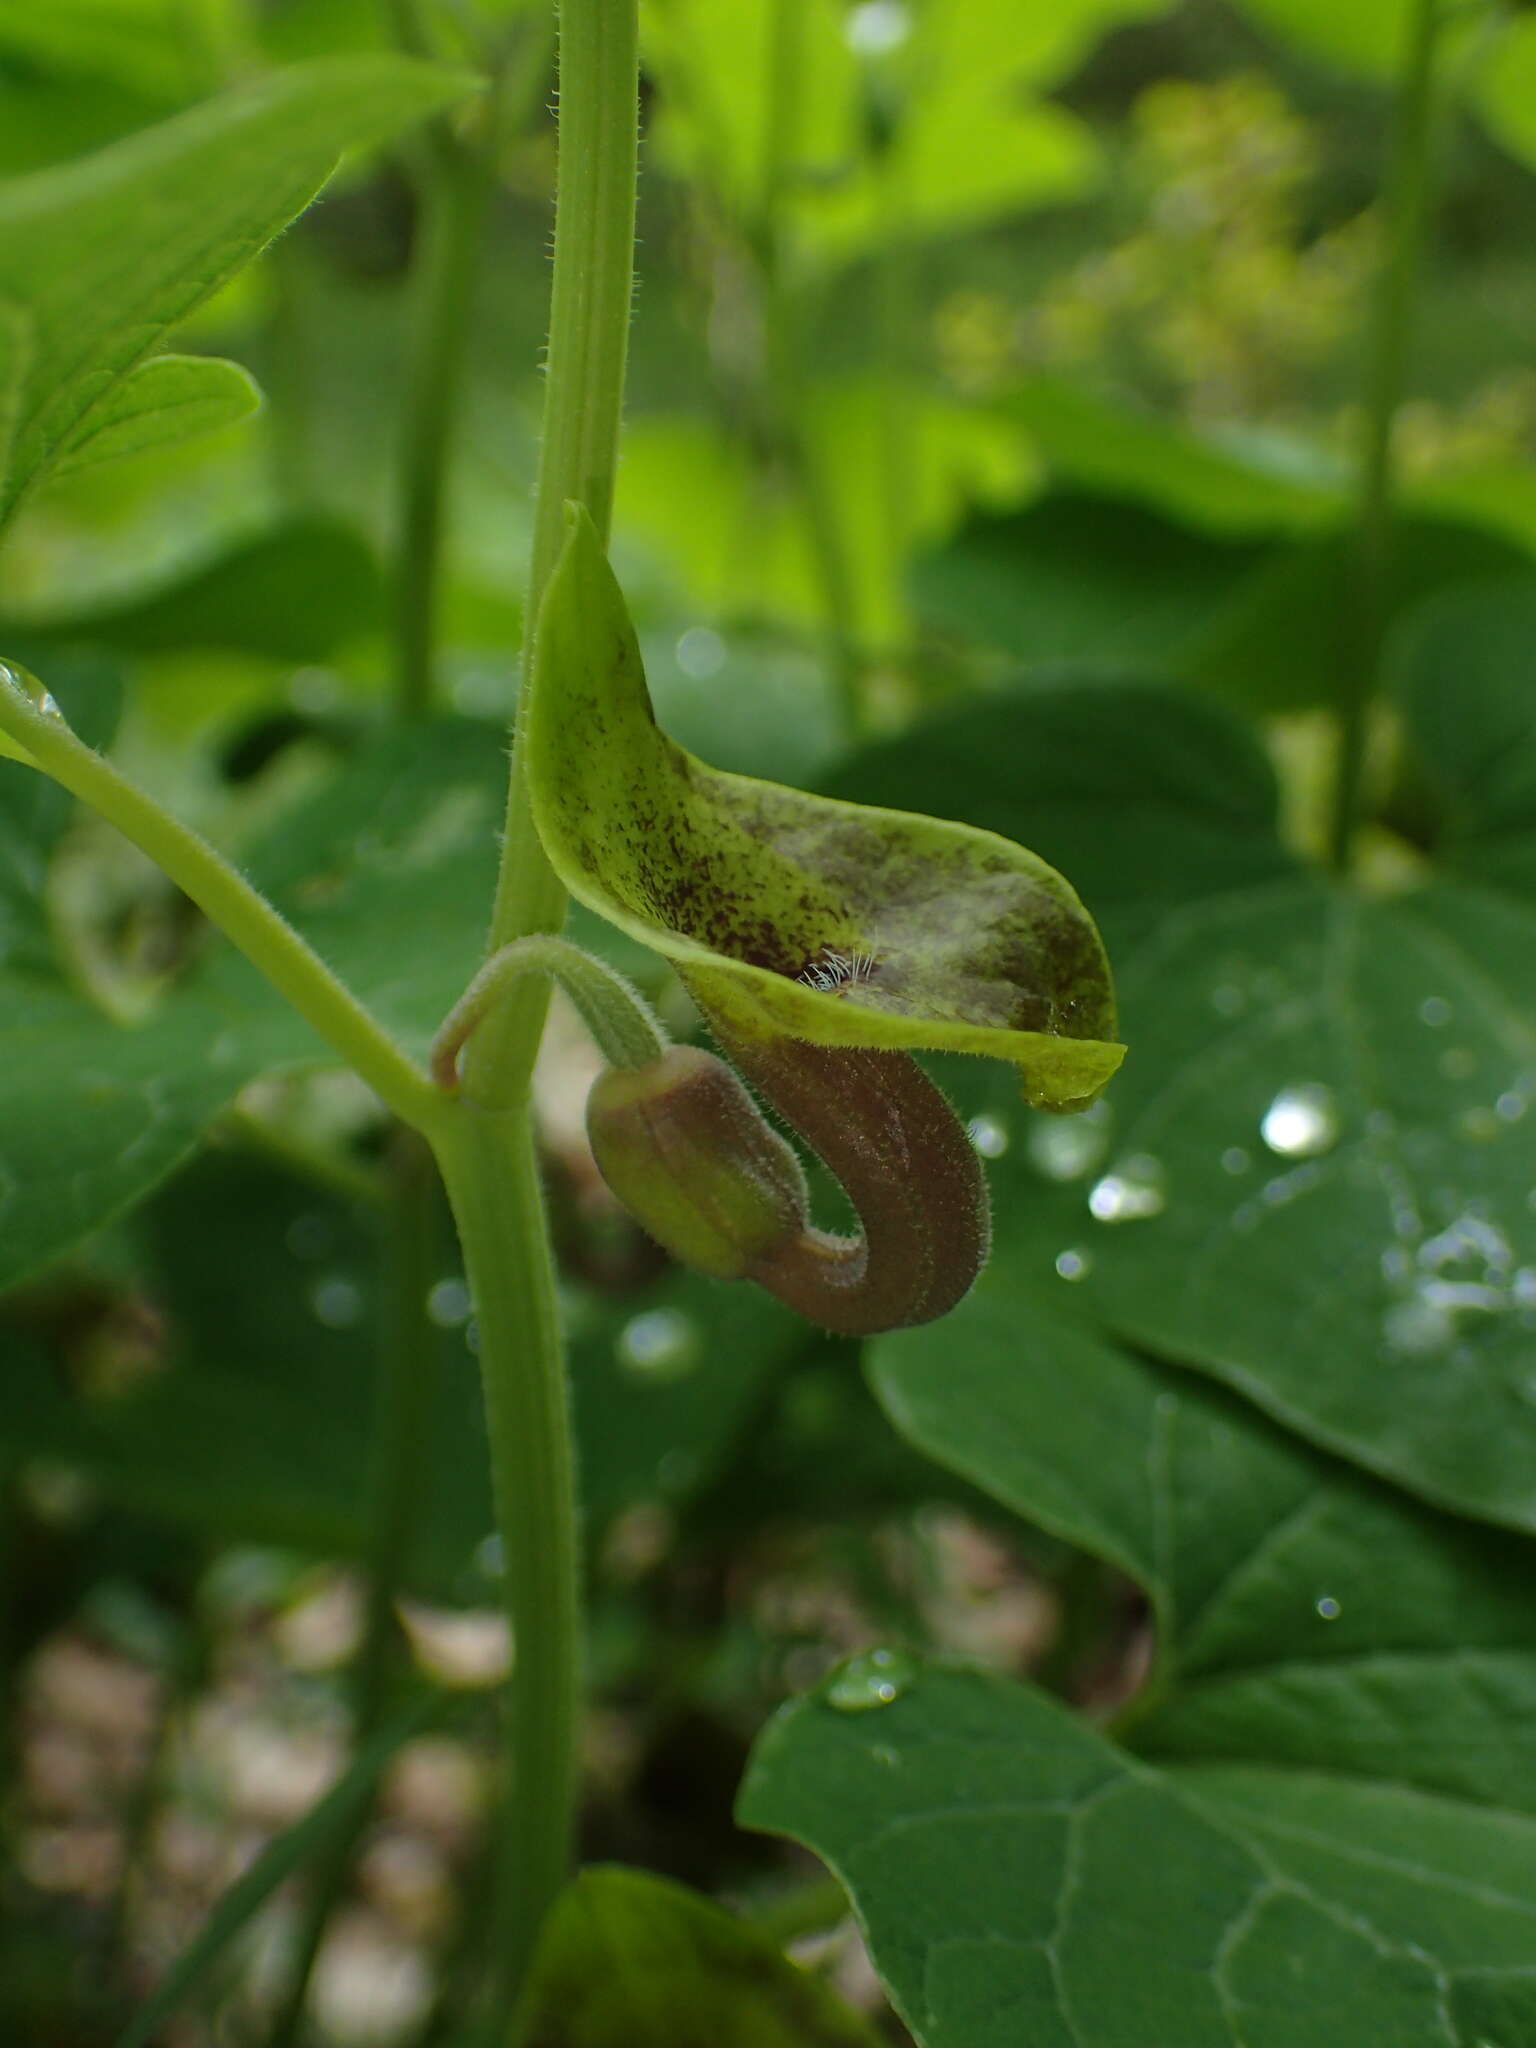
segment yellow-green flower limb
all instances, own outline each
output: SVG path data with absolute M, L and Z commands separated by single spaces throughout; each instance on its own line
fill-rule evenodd
M 541 975 L 559 982 L 571 998 L 605 1058 L 614 1068 L 639 1068 L 656 1059 L 670 1044 L 666 1033 L 641 996 L 622 975 L 569 942 L 553 935 L 535 934 L 505 945 L 482 966 L 440 1028 L 431 1048 L 430 1069 L 438 1088 L 453 1093 L 459 1091 L 459 1057 L 481 1024 L 498 1009 L 513 988 L 528 975 Z M 497 1087 L 495 1074 L 483 1061 L 473 1076 L 469 1092 L 482 1108 L 516 1107 L 509 1090 Z
M 431 1136 L 443 1123 L 444 1099 L 422 1071 L 275 908 L 207 842 L 164 810 L 75 735 L 42 686 L 16 666 L 0 664 L 0 730 L 21 749 L 21 755 L 103 816 L 156 863 L 401 1119 Z

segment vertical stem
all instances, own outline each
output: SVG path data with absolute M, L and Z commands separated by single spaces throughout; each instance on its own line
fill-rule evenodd
M 455 1140 L 440 1146 L 439 1158 L 458 1226 L 476 1312 L 496 1513 L 504 1548 L 503 1598 L 513 1631 L 513 1666 L 506 1729 L 510 1797 L 501 1816 L 493 1916 L 495 1971 L 490 2008 L 504 2023 L 513 2010 L 545 1915 L 569 1874 L 573 1842 L 581 1700 L 581 1629 L 577 1492 L 559 1322 L 533 1135 L 526 1110 L 480 1111 L 467 1103 Z
M 395 615 L 395 702 L 402 715 L 417 718 L 431 709 L 435 694 L 435 618 L 440 579 L 444 496 L 460 399 L 484 218 L 493 182 L 497 92 L 487 98 L 486 131 L 469 147 L 446 129 L 434 135 L 425 154 L 420 184 L 422 253 L 417 284 L 416 327 L 408 374 L 397 484 L 397 526 L 393 588 Z
M 1377 282 L 1369 332 L 1355 538 L 1338 701 L 1339 741 L 1330 848 L 1332 863 L 1341 872 L 1348 867 L 1360 811 L 1369 714 L 1387 620 L 1393 536 L 1394 428 L 1403 393 L 1413 334 L 1413 318 L 1429 213 L 1435 53 L 1441 21 L 1441 0 L 1415 0 L 1407 26 L 1394 110 L 1389 161 L 1384 181 L 1387 245 Z
M 373 1469 L 366 1555 L 367 1587 L 363 1641 L 351 1674 L 354 1752 L 367 1748 L 383 1725 L 398 1648 L 395 1605 L 417 1527 L 436 1378 L 437 1337 L 425 1307 L 435 1268 L 437 1180 L 431 1152 L 415 1133 L 400 1125 L 395 1131 L 388 1166 L 387 1219 L 381 1263 L 384 1279 L 380 1302 L 380 1372 L 371 1437 Z M 286 2048 L 300 2037 L 310 1982 L 332 1918 L 352 1870 L 357 1841 L 373 1810 L 371 1790 L 345 1811 L 331 1839 L 319 1850 L 293 1968 L 267 2048 Z
M 766 368 L 778 429 L 799 498 L 814 574 L 820 586 L 830 668 L 850 733 L 858 735 L 865 723 L 851 574 L 827 480 L 808 420 L 801 310 L 786 276 L 785 196 L 794 179 L 799 128 L 800 87 L 804 58 L 804 0 L 775 0 L 770 20 L 768 105 L 760 230 L 755 239 Z
M 515 1649 L 505 1730 L 509 1808 L 503 1817 L 493 1915 L 493 2010 L 503 2027 L 513 2010 L 542 1921 L 569 1872 L 573 1849 L 580 1700 L 581 1624 L 576 1490 L 566 1381 L 553 1270 L 527 1094 L 547 1002 L 547 983 L 529 976 L 484 1020 L 464 1058 L 464 1092 L 433 1140 L 458 1227 L 475 1308 L 497 1518 L 504 1554 L 503 1594 Z M 540 601 L 563 544 L 567 501 L 581 501 L 604 537 L 610 522 L 632 297 L 638 94 L 637 0 L 559 0 L 559 165 L 547 382 L 522 665 L 525 686 Z M 491 953 L 529 934 L 559 930 L 566 899 L 534 831 L 521 746 L 515 743 L 501 862 L 488 946 Z M 476 1109 L 480 1099 L 521 1107 Z

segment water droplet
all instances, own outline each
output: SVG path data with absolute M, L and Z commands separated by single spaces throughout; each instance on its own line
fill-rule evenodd
M 484 1578 L 493 1579 L 501 1577 L 505 1569 L 505 1556 L 503 1540 L 499 1533 L 491 1532 L 475 1546 L 474 1561 L 477 1569 Z
M 1095 1169 L 1103 1161 L 1110 1142 L 1109 1113 L 1101 1103 L 1078 1117 L 1041 1116 L 1030 1120 L 1026 1136 L 1026 1151 L 1031 1165 L 1047 1179 L 1062 1183 L 1077 1179 Z
M 1261 1136 L 1270 1150 L 1284 1157 L 1308 1158 L 1328 1151 L 1338 1142 L 1340 1125 L 1334 1092 L 1323 1083 L 1306 1083 L 1282 1090 L 1271 1102 L 1260 1123 Z
M 1089 1211 L 1097 1221 L 1116 1223 L 1149 1218 L 1160 1214 L 1167 1204 L 1162 1164 L 1150 1155 L 1138 1154 L 1128 1158 L 1114 1171 L 1096 1182 L 1088 1197 Z
M 311 1306 L 316 1319 L 327 1328 L 340 1329 L 355 1327 L 362 1318 L 364 1303 L 362 1290 L 355 1281 L 342 1275 L 329 1275 L 317 1281 L 310 1294 Z
M 707 626 L 693 626 L 684 631 L 676 642 L 675 657 L 678 666 L 686 676 L 696 680 L 705 680 L 717 675 L 725 665 L 728 653 L 726 644 L 720 634 Z
M 1512 1278 L 1510 1291 L 1512 1300 L 1519 1309 L 1536 1308 L 1536 1268 L 1526 1266 L 1517 1269 Z
M 1447 1078 L 1453 1080 L 1466 1080 L 1471 1078 L 1477 1070 L 1478 1060 L 1476 1053 L 1467 1046 L 1450 1047 L 1441 1055 L 1438 1063 L 1441 1073 Z
M 906 1652 L 887 1648 L 877 1648 L 854 1655 L 839 1666 L 826 1683 L 823 1696 L 829 1705 L 842 1712 L 864 1712 L 890 1705 L 901 1697 L 917 1679 L 919 1668 L 916 1659 Z
M 1521 1091 L 1509 1090 L 1499 1095 L 1494 1105 L 1494 1112 L 1499 1120 L 1507 1124 L 1517 1122 L 1525 1115 L 1529 1105 L 1528 1097 Z
M 1002 1119 L 992 1114 L 982 1114 L 971 1120 L 967 1126 L 967 1133 L 974 1149 L 981 1157 L 991 1159 L 1000 1157 L 1008 1151 L 1011 1139 L 1007 1123 Z
M 1326 1621 L 1332 1621 L 1339 1618 L 1341 1611 L 1340 1601 L 1329 1595 L 1322 1595 L 1315 1601 L 1315 1609 L 1320 1618 Z
M 622 1329 L 615 1348 L 620 1365 L 638 1377 L 666 1382 L 686 1375 L 702 1363 L 703 1351 L 696 1327 L 689 1317 L 672 1308 L 643 1311 L 631 1319 Z
M 1486 1143 L 1494 1141 L 1500 1135 L 1500 1121 L 1493 1112 L 1485 1107 L 1477 1107 L 1465 1111 L 1457 1120 L 1458 1135 L 1467 1142 Z
M 1091 1259 L 1086 1252 L 1073 1248 L 1060 1251 L 1054 1262 L 1054 1269 L 1060 1278 L 1073 1282 L 1083 1280 L 1091 1270 Z
M 846 44 L 855 54 L 866 57 L 880 57 L 898 49 L 907 39 L 911 30 L 911 16 L 903 0 L 862 0 L 847 17 L 844 32 Z
M 439 1281 L 430 1290 L 427 1297 L 426 1308 L 428 1319 L 438 1328 L 451 1329 L 460 1327 L 468 1321 L 471 1310 L 471 1296 L 467 1285 L 463 1277 L 453 1276 Z
M 1432 996 L 1424 999 L 1420 1004 L 1418 1014 L 1422 1023 L 1432 1028 L 1442 1028 L 1449 1024 L 1453 1015 L 1452 1005 L 1444 997 Z
M 1240 1175 L 1249 1170 L 1251 1164 L 1250 1155 L 1243 1149 L 1235 1146 L 1226 1148 L 1221 1154 L 1220 1163 L 1223 1170 L 1230 1175 Z

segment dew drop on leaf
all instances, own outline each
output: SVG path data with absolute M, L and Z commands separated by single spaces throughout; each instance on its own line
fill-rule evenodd
M 1088 1197 L 1089 1211 L 1098 1222 L 1115 1223 L 1146 1219 L 1159 1215 L 1167 1204 L 1162 1163 L 1149 1155 L 1139 1154 L 1129 1157 L 1095 1183 Z
M 1058 1276 L 1064 1280 L 1076 1282 L 1086 1278 L 1091 1269 L 1091 1260 L 1087 1252 L 1070 1247 L 1060 1252 L 1054 1262 L 1054 1268 Z
M 918 1675 L 917 1661 L 906 1652 L 888 1648 L 877 1648 L 854 1655 L 837 1668 L 825 1685 L 823 1695 L 828 1704 L 840 1712 L 866 1712 L 890 1705 L 908 1691 Z
M 1424 999 L 1419 1008 L 1419 1016 L 1422 1023 L 1432 1028 L 1443 1028 L 1451 1021 L 1453 1013 L 1451 1004 L 1444 997 L 1432 996 Z
M 983 1113 L 972 1119 L 967 1126 L 967 1134 L 974 1149 L 981 1157 L 990 1159 L 1002 1156 L 1009 1149 L 1010 1135 L 1007 1124 L 998 1116 Z
M 1323 1595 L 1318 1597 L 1315 1603 L 1315 1609 L 1320 1618 L 1326 1621 L 1332 1621 L 1339 1618 L 1341 1611 L 1340 1601 L 1329 1595 Z
M 695 1369 L 702 1361 L 703 1354 L 695 1324 L 676 1309 L 664 1308 L 642 1312 L 626 1323 L 617 1340 L 616 1351 L 620 1365 L 638 1378 L 665 1381 L 681 1378 Z
M 1260 1122 L 1260 1133 L 1268 1149 L 1285 1158 L 1309 1158 L 1328 1151 L 1339 1141 L 1339 1117 L 1333 1091 L 1323 1083 L 1307 1083 L 1284 1089 L 1274 1097 Z

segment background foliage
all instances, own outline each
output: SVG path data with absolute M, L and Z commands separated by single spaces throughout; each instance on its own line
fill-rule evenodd
M 670 1271 L 603 1198 L 579 1136 L 590 1054 L 558 1015 L 539 1088 L 566 1297 L 592 1587 L 588 1845 L 597 1864 L 560 1907 L 521 2024 L 539 2048 L 915 2039 L 927 2048 L 1410 2042 L 1536 2048 L 1536 1172 L 1536 375 L 1536 16 L 1513 4 L 1458 9 L 1441 37 L 1434 221 L 1397 468 L 1355 872 L 1324 869 L 1337 707 L 1359 680 L 1358 463 L 1370 298 L 1389 237 L 1380 166 L 1410 1 L 645 0 L 640 281 L 614 547 L 666 729 L 712 765 L 1004 832 L 1069 875 L 1109 942 L 1131 1055 L 1103 1105 L 1070 1122 L 1031 1115 L 1004 1070 L 936 1061 L 990 1167 L 997 1246 L 983 1281 L 943 1324 L 854 1346 L 821 1338 L 758 1296 Z M 271 2038 L 314 1895 L 290 1873 L 356 1809 L 307 2020 L 316 2040 L 468 2041 L 493 1805 L 486 1689 L 503 1666 L 469 1306 L 447 1222 L 428 1192 L 402 1240 L 393 1143 L 372 1100 L 151 868 L 24 765 L 0 759 L 0 1489 L 7 1792 L 0 2001 L 7 2037 L 56 2044 Z M 374 0 L 0 0 L 0 624 L 74 726 L 234 857 L 415 1051 L 474 968 L 492 887 L 535 445 L 552 156 L 550 23 L 515 0 L 427 11 L 437 69 L 400 58 Z M 432 136 L 494 154 L 439 597 L 437 701 L 407 720 L 392 684 L 404 444 L 432 250 Z M 347 1764 L 363 1575 L 384 1529 L 406 1621 L 392 1689 L 409 1710 Z M 404 1316 L 432 1364 L 409 1499 L 385 1493 L 374 1406 Z M 663 966 L 580 912 L 572 926 L 689 1025 Z M 491 69 L 502 109 L 492 130 L 466 73 Z M 204 1928 L 198 1971 L 166 1973 Z

